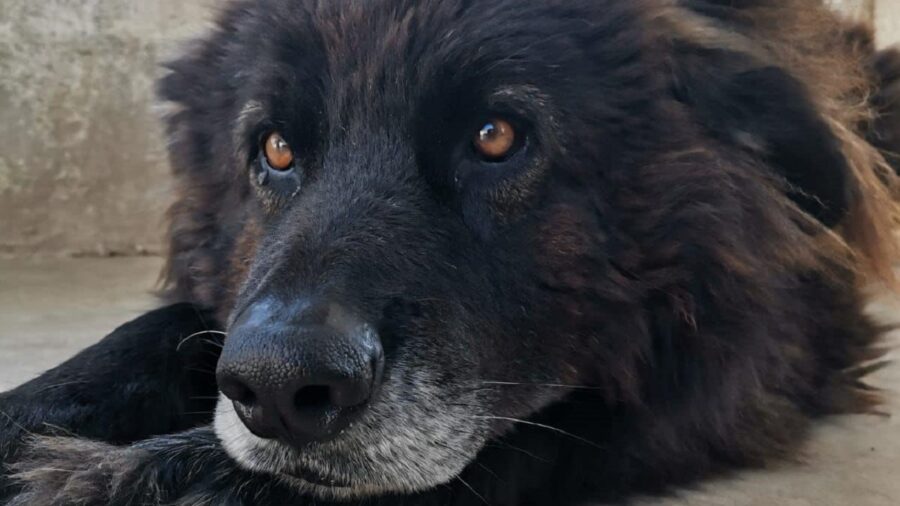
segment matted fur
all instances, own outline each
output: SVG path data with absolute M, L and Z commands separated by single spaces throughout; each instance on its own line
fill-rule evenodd
M 75 440 L 41 440 L 17 467 L 24 490 L 14 504 L 321 504 L 569 506 L 659 492 L 712 474 L 798 455 L 813 420 L 823 415 L 877 410 L 878 396 L 862 382 L 878 357 L 880 328 L 863 312 L 865 283 L 893 283 L 896 159 L 900 102 L 900 58 L 893 52 L 875 53 L 870 29 L 842 21 L 816 0 L 297 0 L 235 1 L 224 9 L 216 28 L 174 64 L 160 86 L 161 96 L 179 107 L 167 123 L 179 196 L 172 210 L 167 275 L 171 297 L 212 309 L 226 324 L 261 296 L 290 301 L 324 293 L 374 323 L 387 350 L 385 382 L 363 418 L 337 438 L 298 449 L 252 436 L 222 401 L 213 427 L 118 447 Z M 496 114 L 512 115 L 529 128 L 528 149 L 489 172 L 455 148 L 471 127 Z M 301 149 L 303 185 L 281 193 L 257 179 L 257 136 L 277 126 Z M 349 485 L 328 487 L 303 480 L 305 470 Z

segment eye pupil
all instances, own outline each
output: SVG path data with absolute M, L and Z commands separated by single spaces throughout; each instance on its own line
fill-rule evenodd
M 493 119 L 482 126 L 477 135 L 474 141 L 474 146 L 477 152 L 485 159 L 489 161 L 498 161 L 504 158 L 510 153 L 516 142 L 516 133 L 514 128 L 508 121 L 501 119 Z
M 283 137 L 278 132 L 273 132 L 267 137 L 264 147 L 264 152 L 267 162 L 271 168 L 280 171 L 285 171 L 290 169 L 294 160 L 294 155 L 289 145 Z

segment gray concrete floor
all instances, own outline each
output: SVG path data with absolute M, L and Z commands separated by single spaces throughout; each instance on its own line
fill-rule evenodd
M 153 307 L 156 303 L 152 293 L 161 264 L 158 258 L 111 258 L 107 259 L 0 260 L 0 391 L 29 379 L 101 337 L 119 324 Z M 860 416 L 836 417 L 819 424 L 807 449 L 803 463 L 780 465 L 772 469 L 739 473 L 732 477 L 708 482 L 696 490 L 685 492 L 675 499 L 638 501 L 641 506 L 900 506 L 900 362 L 881 371 L 872 378 L 872 383 L 887 390 L 887 410 L 897 415 L 892 417 Z M 896 300 L 882 296 L 873 306 L 873 311 L 886 321 L 900 321 L 900 306 Z M 888 337 L 893 346 L 900 346 L 900 333 Z M 891 353 L 895 359 L 900 357 L 895 351 Z
M 117 326 L 155 307 L 157 303 L 152 293 L 162 264 L 159 258 L 98 258 L 27 260 L 23 259 L 0 260 L 0 390 L 4 390 L 33 377 L 64 360 L 82 348 L 93 343 Z

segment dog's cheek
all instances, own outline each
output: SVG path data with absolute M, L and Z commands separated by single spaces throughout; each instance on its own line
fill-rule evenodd
M 556 370 L 561 382 L 575 384 L 583 383 L 596 367 L 594 363 L 596 357 L 587 342 L 596 342 L 598 329 L 605 328 L 611 320 L 628 320 L 627 308 L 633 307 L 636 290 L 631 279 L 618 269 L 612 268 L 609 235 L 593 209 L 568 203 L 556 205 L 545 213 L 535 236 L 535 259 L 539 281 L 545 288 L 540 306 L 546 308 L 540 323 L 555 335 L 553 347 L 548 354 L 557 356 Z M 569 354 L 555 354 L 553 350 L 567 348 L 559 345 L 560 340 L 570 341 L 569 347 L 584 351 L 576 357 Z
M 535 241 L 535 257 L 541 282 L 556 290 L 571 292 L 583 292 L 592 288 L 595 284 L 595 263 L 602 258 L 603 235 L 599 228 L 595 218 L 589 213 L 569 204 L 559 204 L 548 210 L 538 226 Z
M 543 316 L 536 317 L 553 328 L 557 336 L 580 336 L 585 329 L 592 326 L 593 315 L 598 314 L 597 305 L 602 298 L 605 255 L 605 238 L 593 213 L 574 204 L 557 204 L 542 214 L 543 218 L 537 227 L 534 242 L 534 256 L 536 281 L 539 285 L 537 307 L 541 307 Z

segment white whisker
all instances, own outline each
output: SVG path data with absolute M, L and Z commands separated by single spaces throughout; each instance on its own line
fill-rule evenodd
M 518 382 L 496 381 L 482 381 L 481 384 L 486 385 L 509 386 L 527 386 L 536 387 L 559 388 L 573 389 L 592 390 L 604 390 L 603 387 L 580 385 L 561 384 L 553 383 L 534 383 Z
M 498 416 L 484 415 L 477 415 L 472 417 L 478 419 L 490 419 L 507 421 L 549 430 L 582 442 L 600 450 L 605 450 L 602 446 L 594 442 L 580 436 L 552 426 L 515 418 Z
M 490 503 L 480 494 L 468 483 L 460 476 L 457 476 L 456 479 L 458 480 L 465 486 L 477 497 L 484 503 L 489 505 Z
M 180 351 L 181 347 L 189 340 L 194 337 L 202 335 L 211 334 L 226 336 L 228 334 L 222 331 L 212 330 L 204 330 L 189 335 L 181 340 L 176 347 L 176 351 Z

